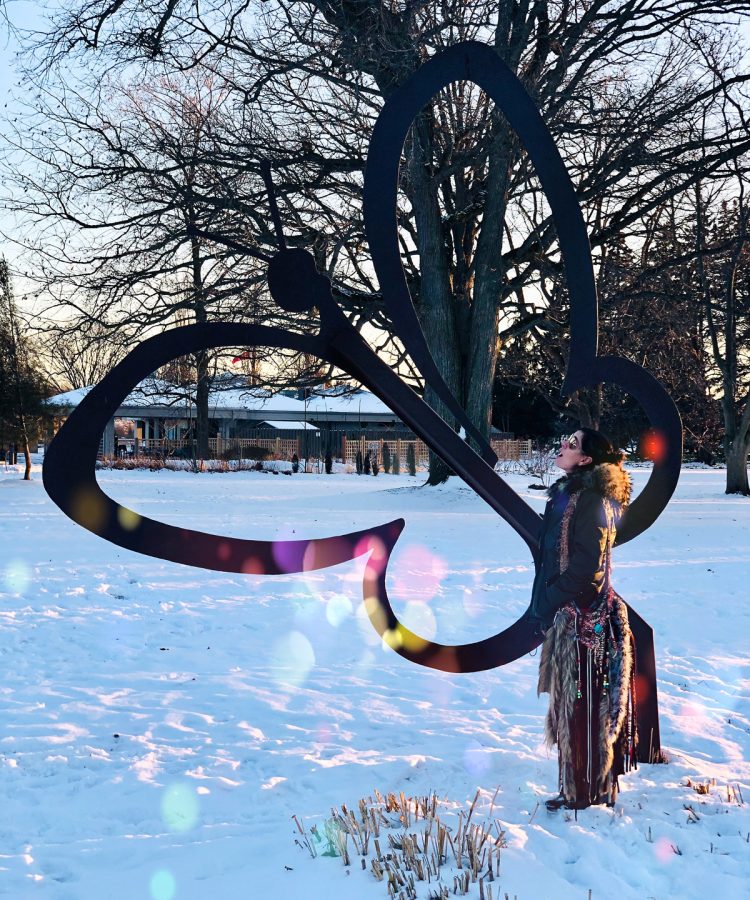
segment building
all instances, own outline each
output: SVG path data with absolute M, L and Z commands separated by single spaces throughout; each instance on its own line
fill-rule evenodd
M 322 456 L 329 448 L 333 455 L 346 459 L 350 454 L 345 447 L 355 441 L 364 447 L 384 441 L 416 441 L 415 437 L 393 412 L 372 392 L 362 389 L 341 388 L 273 392 L 241 385 L 236 377 L 220 379 L 209 394 L 209 442 L 212 455 L 220 457 L 250 446 L 260 446 L 283 458 L 290 458 L 293 452 L 301 456 Z M 191 454 L 195 431 L 195 409 L 191 390 L 152 379 L 143 382 L 126 397 L 109 422 L 102 437 L 101 454 L 107 457 L 124 454 Z M 46 402 L 57 428 L 92 388 L 82 388 L 54 396 Z M 426 461 L 427 448 L 418 440 L 417 457 Z M 493 442 L 510 438 L 493 429 Z

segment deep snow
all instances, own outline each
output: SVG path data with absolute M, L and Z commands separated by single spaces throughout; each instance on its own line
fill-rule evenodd
M 4 674 L 0 690 L 0 895 L 15 898 L 198 900 L 273 897 L 387 898 L 384 883 L 336 858 L 311 858 L 295 844 L 293 816 L 321 828 L 332 806 L 352 805 L 375 789 L 424 795 L 433 789 L 457 809 L 467 809 L 478 787 L 482 790 L 474 819 L 486 819 L 495 792 L 493 815 L 508 833 L 497 887 L 520 900 L 591 898 L 746 897 L 750 892 L 750 601 L 750 499 L 724 496 L 722 470 L 685 469 L 672 503 L 653 528 L 615 554 L 615 586 L 655 629 L 663 746 L 670 764 L 642 767 L 623 778 L 617 809 L 549 814 L 538 803 L 556 791 L 556 757 L 542 746 L 545 697 L 536 698 L 537 657 L 528 656 L 500 670 L 453 676 L 409 664 L 382 645 L 361 609 L 361 561 L 321 572 L 273 578 L 221 574 L 162 562 L 118 549 L 74 525 L 47 499 L 37 465 L 32 484 L 22 482 L 17 471 L 0 471 L 0 652 Z M 408 524 L 389 565 L 389 594 L 407 627 L 445 642 L 465 642 L 499 631 L 527 607 L 533 571 L 524 543 L 456 478 L 443 488 L 423 489 L 409 476 L 297 475 L 100 471 L 99 482 L 115 499 L 158 519 L 229 535 L 264 538 L 332 535 L 404 516 Z M 529 477 L 510 476 L 511 484 L 541 510 L 544 497 L 526 489 Z M 701 796 L 686 783 L 717 781 Z M 649 473 L 633 470 L 637 490 Z

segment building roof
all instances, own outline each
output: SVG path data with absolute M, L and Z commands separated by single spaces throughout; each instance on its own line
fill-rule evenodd
M 263 424 L 266 424 L 270 427 L 279 430 L 311 430 L 315 431 L 319 430 L 314 425 L 309 422 L 306 423 L 301 421 L 288 421 L 284 420 L 278 421 L 264 421 Z
M 306 400 L 257 388 L 243 387 L 210 390 L 209 405 L 211 417 L 218 418 L 229 416 L 236 418 L 294 420 L 300 428 L 305 419 L 356 421 L 360 418 L 371 421 L 376 418 L 388 421 L 398 421 L 397 416 L 377 397 L 365 389 L 343 394 L 340 389 L 325 390 L 315 393 Z M 185 416 L 195 413 L 189 390 L 149 378 L 140 383 L 125 399 L 115 413 L 116 417 L 140 417 L 152 415 L 174 415 Z M 55 395 L 46 401 L 47 405 L 68 411 L 76 407 L 92 388 L 86 387 Z

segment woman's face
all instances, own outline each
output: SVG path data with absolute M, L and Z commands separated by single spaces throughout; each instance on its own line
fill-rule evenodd
M 574 472 L 578 467 L 587 465 L 592 462 L 592 457 L 583 454 L 582 449 L 582 444 L 583 434 L 580 430 L 561 440 L 561 447 L 555 459 L 555 465 L 567 474 Z

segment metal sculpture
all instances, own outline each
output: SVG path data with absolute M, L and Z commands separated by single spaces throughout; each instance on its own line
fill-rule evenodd
M 232 323 L 201 324 L 177 328 L 144 341 L 94 387 L 64 424 L 47 451 L 43 476 L 48 495 L 72 520 L 118 546 L 170 561 L 222 571 L 271 575 L 320 569 L 367 554 L 363 595 L 372 624 L 394 650 L 409 661 L 445 671 L 474 672 L 507 664 L 533 649 L 541 640 L 525 616 L 500 633 L 470 644 L 444 645 L 423 638 L 407 629 L 393 612 L 386 589 L 387 562 L 405 523 L 400 519 L 360 531 L 316 540 L 262 541 L 223 537 L 160 523 L 119 505 L 101 490 L 95 479 L 95 464 L 101 432 L 129 391 L 158 367 L 176 357 L 220 346 L 262 346 L 290 349 L 319 357 L 348 372 L 377 395 L 524 539 L 536 563 L 541 519 L 493 470 L 496 456 L 447 388 L 433 360 L 414 311 L 401 264 L 397 240 L 396 193 L 401 148 L 414 116 L 440 90 L 455 80 L 471 80 L 493 98 L 525 146 L 550 204 L 564 261 L 571 304 L 570 354 L 562 394 L 601 382 L 615 383 L 639 401 L 662 448 L 646 486 L 624 515 L 617 536 L 618 545 L 634 538 L 655 522 L 673 493 L 679 474 L 683 436 L 677 409 L 660 384 L 647 371 L 625 359 L 597 356 L 597 302 L 592 261 L 584 220 L 569 176 L 543 120 L 517 78 L 489 46 L 467 41 L 432 57 L 389 98 L 377 120 L 370 144 L 364 187 L 364 212 L 367 237 L 384 300 L 398 335 L 424 377 L 480 448 L 477 453 L 416 395 L 365 343 L 332 299 L 329 279 L 317 271 L 313 258 L 306 250 L 286 248 L 267 166 L 263 169 L 280 249 L 268 264 L 268 285 L 275 302 L 288 311 L 319 310 L 320 328 L 317 335 L 301 335 L 273 327 Z M 639 731 L 644 738 L 639 758 L 651 762 L 660 748 L 652 629 L 629 607 L 637 654 L 636 664 L 646 699 L 639 704 Z

